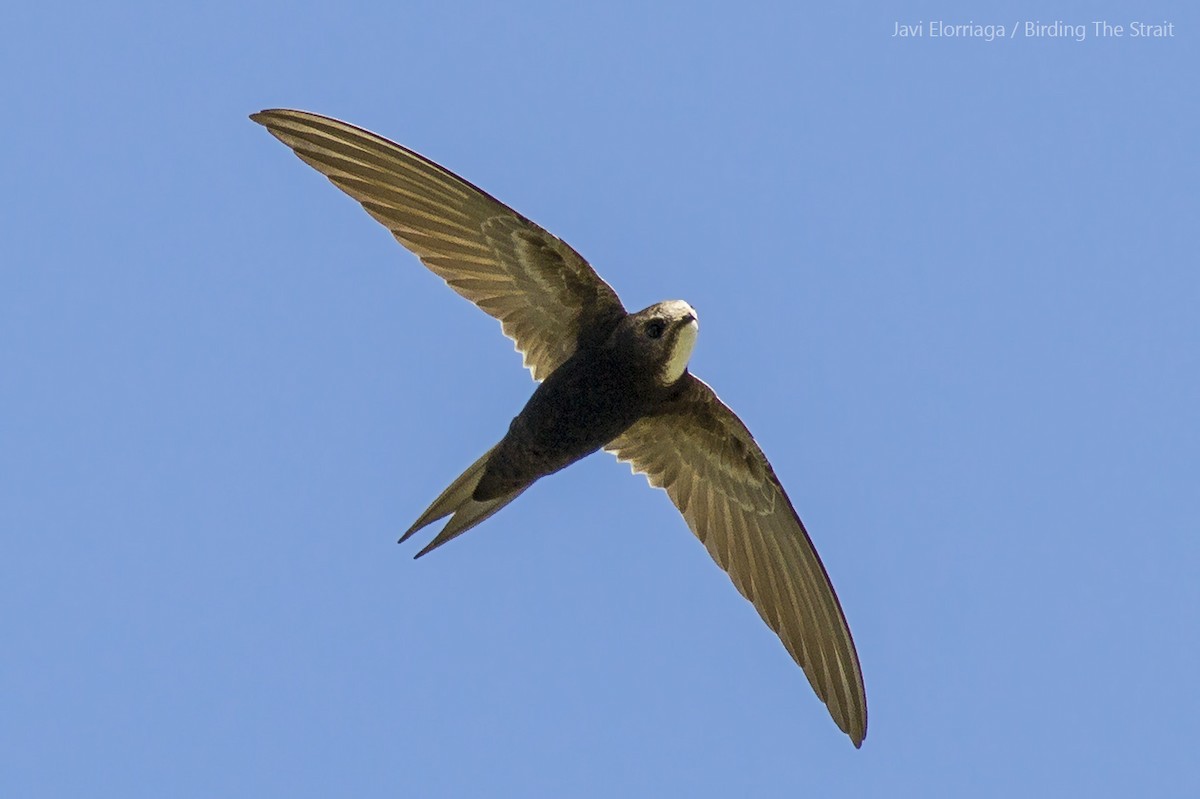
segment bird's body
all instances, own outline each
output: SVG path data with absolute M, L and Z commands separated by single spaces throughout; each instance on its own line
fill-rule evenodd
M 572 248 L 476 187 L 414 152 L 352 125 L 306 112 L 276 109 L 251 116 L 356 200 L 457 292 L 500 321 L 506 334 L 515 340 L 539 385 L 501 440 L 454 480 L 401 538 L 402 542 L 426 525 L 451 517 L 418 558 L 492 516 L 537 481 L 604 447 L 646 475 L 651 484 L 665 489 L 695 534 L 788 649 L 839 726 L 860 746 L 866 732 L 866 706 L 861 671 L 847 624 L 827 574 L 778 478 L 746 427 L 687 366 L 698 328 L 696 313 L 685 301 L 666 301 L 629 314 L 613 291 Z
M 577 351 L 538 386 L 520 413 L 512 420 L 508 432 L 498 445 L 476 493 L 478 499 L 489 498 L 557 471 L 598 450 L 647 413 L 670 389 L 637 380 L 645 374 L 631 368 L 623 352 L 613 347 L 599 347 Z
M 401 543 L 427 524 L 454 513 L 450 522 L 418 557 L 457 537 L 499 510 L 537 480 L 562 469 L 610 443 L 640 419 L 650 416 L 682 391 L 686 360 L 694 343 L 698 323 L 690 304 L 671 300 L 622 317 L 585 344 L 580 346 L 539 385 L 520 413 L 512 421 L 504 438 L 486 455 L 483 464 L 474 464 L 449 487 L 460 500 L 456 506 L 440 497 L 401 538 Z M 646 326 L 662 329 L 653 339 L 644 333 Z M 672 363 L 681 365 L 677 374 L 670 367 Z

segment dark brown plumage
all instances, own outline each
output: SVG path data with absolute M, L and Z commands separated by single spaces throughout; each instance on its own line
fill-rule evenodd
M 410 150 L 350 124 L 306 112 L 273 109 L 251 116 L 359 203 L 458 293 L 500 321 L 540 385 L 503 438 L 450 485 L 401 539 L 448 515 L 451 520 L 418 557 L 487 519 L 539 479 L 603 447 L 647 476 L 652 485 L 664 488 L 690 527 L 799 664 L 836 723 L 859 747 L 866 734 L 867 715 L 863 680 L 853 640 L 833 588 L 808 535 L 771 466 L 745 426 L 708 386 L 685 370 L 698 327 L 694 310 L 681 300 L 662 303 L 628 314 L 615 293 L 571 247 L 481 190 Z

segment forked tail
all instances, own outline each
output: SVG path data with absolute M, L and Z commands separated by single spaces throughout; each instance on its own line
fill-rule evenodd
M 484 472 L 489 459 L 494 451 L 494 446 L 475 462 L 434 500 L 432 504 L 402 536 L 398 542 L 403 543 L 420 529 L 446 516 L 453 514 L 450 520 L 431 542 L 414 557 L 419 558 L 462 534 L 493 515 L 520 495 L 528 486 L 523 487 L 508 494 L 484 501 L 475 501 L 472 496 Z

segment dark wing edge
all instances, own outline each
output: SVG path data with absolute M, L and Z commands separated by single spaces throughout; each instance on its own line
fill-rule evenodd
M 297 110 L 271 109 L 250 116 L 353 199 L 456 292 L 499 321 L 506 336 L 513 340 L 536 380 L 543 380 L 575 351 L 578 342 L 592 331 L 606 330 L 626 313 L 617 295 L 573 248 L 482 190 L 430 160 L 381 136 L 329 117 Z
M 692 530 L 741 593 L 754 606 L 804 672 L 818 697 L 825 703 L 835 723 L 860 747 L 868 729 L 865 689 L 855 645 L 835 590 L 804 526 L 766 458 L 745 425 L 704 382 L 687 373 L 685 390 L 656 414 L 641 419 L 604 448 L 637 472 L 644 473 L 651 485 L 665 490 Z

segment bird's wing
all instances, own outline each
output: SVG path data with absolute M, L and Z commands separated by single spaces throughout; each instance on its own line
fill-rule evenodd
M 455 291 L 501 322 L 504 333 L 515 342 L 534 378 L 541 381 L 574 352 L 581 335 L 606 328 L 626 313 L 617 295 L 573 248 L 468 182 L 422 156 L 373 133 L 328 117 L 294 110 L 268 110 L 250 116 L 355 200 Z
M 691 528 L 741 593 L 750 601 L 804 671 L 819 698 L 826 704 L 835 722 L 859 747 L 865 735 L 867 720 L 865 690 L 855 646 L 835 591 L 804 527 L 778 479 L 747 428 L 707 385 L 688 373 L 682 394 L 655 414 L 641 419 L 605 447 L 637 472 L 645 473 L 652 486 L 664 488 Z

